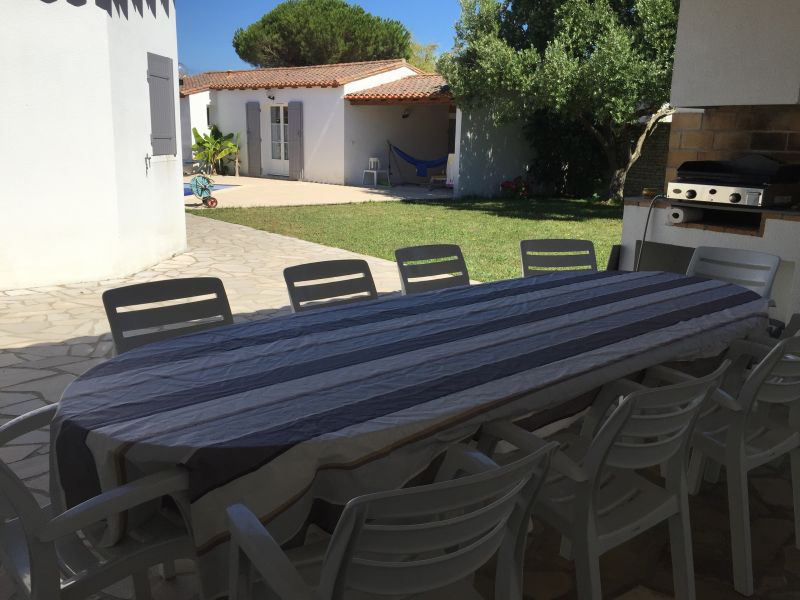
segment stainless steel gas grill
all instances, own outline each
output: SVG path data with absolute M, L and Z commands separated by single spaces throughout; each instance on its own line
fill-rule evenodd
M 800 164 L 784 164 L 772 159 L 758 155 L 749 155 L 739 159 L 727 161 L 691 161 L 683 163 L 678 169 L 677 179 L 668 183 L 667 194 L 669 199 L 687 202 L 725 204 L 735 206 L 786 208 L 800 205 Z

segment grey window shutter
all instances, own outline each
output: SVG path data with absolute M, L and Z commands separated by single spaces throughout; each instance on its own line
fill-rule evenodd
M 177 148 L 175 110 L 175 97 L 176 93 L 173 76 L 173 62 L 171 58 L 148 53 L 148 72 L 151 124 L 151 140 L 154 156 L 163 155 L 177 155 Z
M 304 178 L 304 158 L 303 135 L 303 102 L 293 101 L 288 103 L 289 155 L 289 178 L 292 180 L 302 181 Z
M 246 114 L 247 167 L 248 175 L 252 177 L 262 177 L 261 142 L 261 111 L 259 102 L 247 102 L 245 106 Z

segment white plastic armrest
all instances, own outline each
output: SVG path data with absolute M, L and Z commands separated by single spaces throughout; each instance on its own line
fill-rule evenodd
M 771 344 L 750 340 L 745 340 L 736 340 L 731 344 L 728 352 L 726 358 L 733 360 L 743 356 L 748 356 L 760 360 L 769 353 L 778 340 L 773 340 Z
M 497 421 L 483 426 L 483 431 L 488 434 L 498 439 L 508 442 L 519 449 L 531 452 L 537 451 L 546 446 L 547 442 L 528 431 L 510 422 L 502 421 Z
M 57 410 L 58 406 L 54 404 L 37 409 L 15 418 L 0 427 L 0 447 L 15 439 L 33 431 L 44 428 L 50 424 Z
M 717 388 L 712 394 L 713 400 L 719 405 L 726 409 L 736 412 L 741 412 L 742 407 L 735 398 L 725 391 L 719 388 Z
M 448 469 L 454 472 L 462 471 L 468 474 L 478 474 L 496 469 L 500 466 L 489 457 L 477 450 L 464 445 L 459 444 L 447 450 L 443 467 L 446 463 Z
M 580 483 L 588 481 L 588 476 L 582 467 L 563 452 L 563 451 L 559 450 L 552 455 L 551 464 L 552 469 L 560 473 L 576 483 Z
M 84 502 L 58 515 L 48 522 L 37 537 L 43 541 L 52 541 L 71 533 L 87 527 L 104 519 L 161 497 L 183 491 L 188 488 L 188 475 L 183 469 L 172 469 L 156 473 L 107 491 Z
M 689 382 L 697 379 L 693 376 L 678 370 L 661 365 L 654 367 L 647 370 L 648 375 L 651 375 L 660 381 L 671 383 L 678 383 Z
M 241 504 L 235 504 L 226 509 L 232 544 L 242 551 L 269 588 L 282 600 L 312 600 L 313 592 L 306 584 L 290 560 L 257 518 L 247 507 Z
M 508 442 L 520 449 L 532 452 L 537 451 L 549 445 L 549 443 L 535 435 L 509 422 L 497 422 L 484 426 L 485 430 L 491 435 Z M 550 467 L 576 482 L 588 481 L 588 477 L 581 467 L 561 451 L 557 450 L 552 456 Z
M 800 330 L 800 314 L 797 313 L 792 315 L 781 336 L 782 339 L 784 339 L 796 336 Z

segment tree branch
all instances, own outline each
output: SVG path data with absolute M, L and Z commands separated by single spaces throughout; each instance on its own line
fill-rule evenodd
M 640 135 L 633 151 L 630 156 L 626 170 L 629 170 L 641 156 L 645 142 L 655 130 L 660 121 L 676 112 L 675 108 L 669 105 L 664 105 L 657 111 L 651 115 L 643 131 Z

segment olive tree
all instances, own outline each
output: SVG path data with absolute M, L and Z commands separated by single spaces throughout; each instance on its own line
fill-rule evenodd
M 497 121 L 526 121 L 543 112 L 567 122 L 576 124 L 599 145 L 605 158 L 609 196 L 614 199 L 621 199 L 628 171 L 639 157 L 644 143 L 660 121 L 673 111 L 668 104 L 677 22 L 678 0 L 471 0 L 461 0 L 462 16 L 456 27 L 455 47 L 440 60 L 439 69 L 447 78 L 453 93 L 462 107 L 486 107 Z

